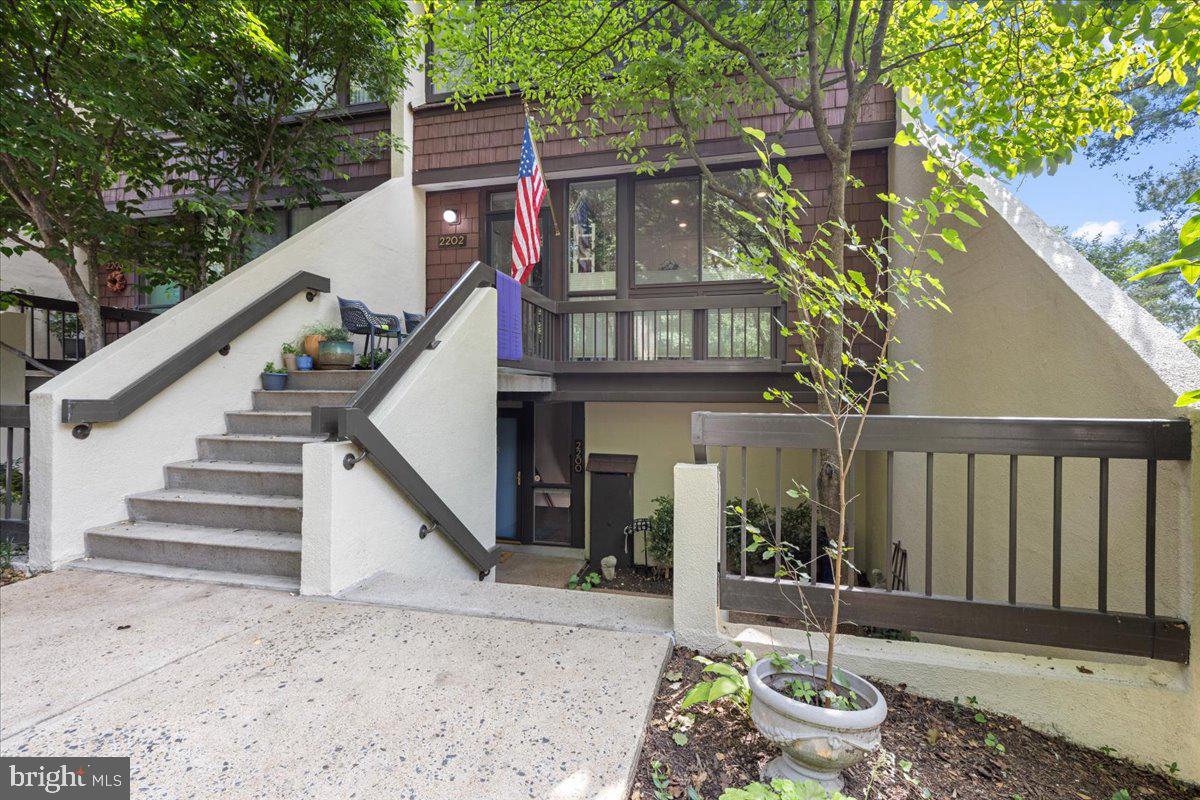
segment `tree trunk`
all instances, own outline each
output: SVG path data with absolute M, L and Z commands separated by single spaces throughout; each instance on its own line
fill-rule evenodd
M 66 259 L 57 258 L 52 261 L 63 278 L 72 297 L 78 305 L 78 316 L 80 328 L 83 335 L 87 354 L 95 353 L 104 346 L 104 331 L 100 302 L 94 291 L 84 281 L 77 270 L 77 264 Z M 98 270 L 94 255 L 89 253 L 84 256 L 89 281 L 94 287 L 96 283 L 95 276 Z

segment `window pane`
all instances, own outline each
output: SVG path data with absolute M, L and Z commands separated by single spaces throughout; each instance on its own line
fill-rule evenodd
M 255 231 L 249 234 L 249 240 L 246 250 L 246 261 L 248 262 L 256 258 L 282 242 L 287 238 L 287 211 L 278 209 L 271 212 L 271 229 L 265 232 Z
M 488 200 L 488 211 L 498 211 L 515 210 L 515 192 L 500 192 L 490 194 Z
M 616 286 L 616 180 L 570 184 L 568 196 L 568 292 L 594 291 L 614 291 Z
M 752 280 L 757 276 L 741 262 L 757 252 L 761 253 L 762 238 L 749 222 L 735 212 L 740 206 L 705 186 L 703 200 L 703 236 L 702 281 Z M 738 193 L 751 194 L 759 191 L 753 170 L 737 170 L 715 174 L 718 181 Z
M 373 97 L 369 89 L 356 83 L 352 82 L 350 85 L 349 100 L 349 105 L 363 104 L 367 103 L 376 102 L 377 98 Z
M 635 253 L 636 281 L 640 284 L 694 283 L 699 277 L 699 181 L 696 177 L 638 182 L 635 186 Z
M 313 208 L 299 207 L 291 210 L 291 218 L 290 235 L 294 235 L 324 217 L 330 214 L 338 208 L 338 204 L 325 204 Z

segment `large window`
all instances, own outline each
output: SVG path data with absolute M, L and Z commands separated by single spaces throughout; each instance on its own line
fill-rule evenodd
M 615 292 L 617 260 L 616 253 L 616 202 L 617 192 L 615 179 L 570 184 L 568 191 L 567 265 L 568 273 L 568 292 L 573 293 Z
M 751 226 L 735 212 L 734 204 L 710 188 L 697 176 L 640 181 L 635 185 L 634 232 L 635 282 L 641 285 L 670 284 L 754 279 L 754 275 L 735 262 L 739 255 L 753 253 L 758 237 Z M 717 174 L 719 181 L 739 191 L 754 191 L 754 176 L 748 169 Z

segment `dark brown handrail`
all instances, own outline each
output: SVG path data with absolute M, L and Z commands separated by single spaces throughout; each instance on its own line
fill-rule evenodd
M 387 395 L 422 353 L 434 345 L 437 336 L 477 289 L 496 286 L 496 270 L 482 262 L 475 261 L 421 323 L 352 398 L 346 407 L 316 407 L 312 409 L 313 432 L 335 434 L 338 438 L 353 441 L 365 451 L 363 457 L 370 459 L 398 489 L 404 492 L 432 524 L 420 527 L 419 534 L 422 539 L 433 530 L 439 531 L 478 571 L 482 581 L 498 562 L 498 548 L 486 549 L 453 511 L 369 419 L 369 414 Z M 348 455 L 344 465 L 349 470 L 360 460 Z
M 330 279 L 305 271 L 298 271 L 213 329 L 203 334 L 144 375 L 136 379 L 111 397 L 102 399 L 63 399 L 61 420 L 65 423 L 78 423 L 75 432 L 78 439 L 88 435 L 92 423 L 116 421 L 124 418 L 211 356 L 226 347 L 235 339 L 299 292 L 307 291 L 309 301 L 313 300 L 318 292 L 329 292 Z

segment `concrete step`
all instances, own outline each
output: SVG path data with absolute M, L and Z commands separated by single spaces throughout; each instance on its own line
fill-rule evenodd
M 288 372 L 287 388 L 293 390 L 352 390 L 357 391 L 373 374 L 372 370 L 309 370 Z
M 301 446 L 308 443 L 324 441 L 326 437 L 289 435 L 237 434 L 197 436 L 198 455 L 200 460 L 213 461 L 234 461 L 285 464 L 300 464 L 302 460 Z
M 226 413 L 227 432 L 234 433 L 267 434 L 271 435 L 288 434 L 306 435 L 311 431 L 311 411 L 239 411 Z
M 141 521 L 126 521 L 89 530 L 86 534 L 87 552 L 91 557 L 171 566 L 198 570 L 296 578 L 300 576 L 301 536 L 295 533 L 170 524 Z
M 144 562 L 137 562 L 95 557 L 86 557 L 63 565 L 68 568 L 125 574 L 169 580 L 195 581 L 248 588 L 261 589 L 298 593 L 300 588 L 299 578 L 190 568 Z
M 206 461 L 196 460 L 166 465 L 165 471 L 167 489 L 187 489 L 211 492 L 258 495 L 280 495 L 299 498 L 302 493 L 302 473 L 300 464 L 279 464 L 226 461 Z
M 352 390 L 338 390 L 306 389 L 300 390 L 288 389 L 276 391 L 257 390 L 252 393 L 253 400 L 252 404 L 253 410 L 272 411 L 310 411 L 313 406 L 345 406 L 356 392 Z
M 130 518 L 135 521 L 157 522 L 216 528 L 233 528 L 263 531 L 280 531 L 297 533 L 301 532 L 302 502 L 299 498 L 273 495 L 250 495 L 200 491 L 188 489 L 163 489 L 129 496 L 127 502 Z

